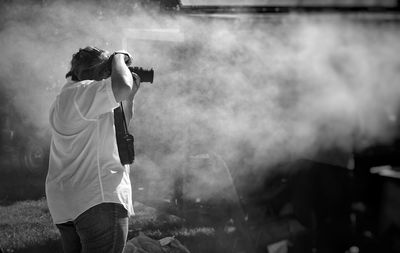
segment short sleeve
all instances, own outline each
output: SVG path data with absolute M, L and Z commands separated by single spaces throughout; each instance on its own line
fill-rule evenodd
M 113 109 L 119 106 L 115 99 L 114 95 L 112 91 L 111 80 L 110 78 L 100 81 L 83 81 L 77 88 L 74 95 L 74 103 L 82 117 L 89 120 L 97 119 L 99 115 L 109 112 Z

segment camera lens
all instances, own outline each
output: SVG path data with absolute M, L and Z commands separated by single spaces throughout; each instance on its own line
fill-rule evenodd
M 154 70 L 152 69 L 145 69 L 141 67 L 129 67 L 130 71 L 136 73 L 140 78 L 141 82 L 146 82 L 153 83 L 154 75 Z

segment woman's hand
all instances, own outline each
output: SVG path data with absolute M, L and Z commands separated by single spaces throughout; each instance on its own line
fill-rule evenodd
M 133 59 L 132 55 L 128 52 L 124 50 L 120 50 L 116 51 L 112 54 L 110 58 L 117 54 L 121 54 L 125 55 L 125 56 L 124 60 L 126 65 L 129 66 L 132 64 Z

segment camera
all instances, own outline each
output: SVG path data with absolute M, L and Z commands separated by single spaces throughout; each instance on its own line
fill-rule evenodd
M 146 82 L 153 83 L 154 74 L 154 70 L 152 69 L 145 69 L 141 67 L 130 67 L 132 66 L 128 67 L 131 72 L 135 73 L 140 77 L 140 81 L 142 82 Z
M 142 82 L 146 82 L 153 83 L 154 75 L 154 71 L 151 67 L 151 69 L 146 69 L 141 67 L 133 66 L 128 66 L 129 70 L 134 73 L 138 75 L 140 77 L 140 81 Z M 112 60 L 114 56 L 114 54 L 108 58 L 106 65 L 107 67 L 107 69 L 105 69 L 111 73 L 112 65 Z

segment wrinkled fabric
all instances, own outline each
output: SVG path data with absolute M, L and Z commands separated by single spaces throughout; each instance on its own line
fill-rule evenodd
M 128 232 L 128 219 L 127 210 L 122 205 L 114 203 L 102 203 L 86 211 L 82 214 L 74 221 L 56 225 L 60 232 L 63 251 L 63 253 L 111 253 L 122 252 L 126 243 Z
M 63 223 L 74 220 L 81 214 L 90 208 L 101 203 L 116 203 L 121 204 L 128 210 L 129 215 L 133 215 L 131 183 L 129 177 L 130 169 L 128 165 L 124 167 L 120 163 L 115 135 L 113 109 L 119 106 L 113 95 L 110 78 L 100 81 L 87 80 L 76 82 L 69 79 L 51 107 L 49 118 L 52 134 L 50 149 L 49 168 L 46 180 L 46 193 L 48 206 L 55 224 Z

